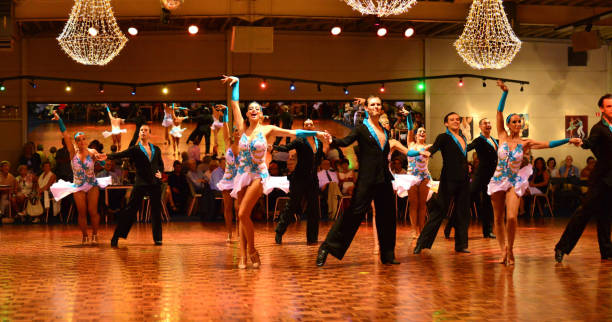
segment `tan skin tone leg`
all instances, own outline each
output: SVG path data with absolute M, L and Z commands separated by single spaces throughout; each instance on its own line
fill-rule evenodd
M 232 218 L 233 216 L 232 211 L 233 201 L 230 195 L 230 190 L 226 190 L 222 191 L 222 193 L 223 197 L 224 213 L 225 224 L 229 239 L 230 238 L 231 240 L 232 230 Z
M 500 191 L 491 195 L 491 199 L 494 213 L 494 231 L 497 236 L 497 240 L 499 244 L 502 256 L 499 263 L 506 264 L 507 262 L 507 256 L 506 239 L 505 235 L 506 229 L 504 220 L 505 210 L 505 206 L 506 192 Z
M 74 192 L 73 197 L 76 205 L 78 216 L 78 225 L 82 232 L 83 236 L 87 236 L 87 200 L 87 196 L 84 191 Z
M 517 219 L 519 203 L 521 198 L 516 194 L 514 188 L 511 188 L 506 194 L 506 198 L 507 220 L 506 226 L 508 242 L 508 264 L 513 266 L 514 262 L 513 247 L 515 239 L 517 226 Z
M 245 193 L 239 201 L 239 206 L 238 215 L 241 225 L 241 234 L 246 242 L 246 249 L 250 257 L 256 252 L 254 244 L 254 230 L 253 223 L 251 219 L 251 213 L 258 200 L 262 194 L 263 190 L 261 179 L 255 179 L 246 189 Z
M 413 229 L 413 235 L 418 236 L 420 233 L 420 229 L 418 223 L 418 217 L 419 195 L 419 186 L 415 185 L 410 188 L 408 193 L 409 211 L 410 222 Z
M 99 191 L 98 187 L 92 187 L 87 193 L 87 206 L 91 221 L 93 233 L 92 231 L 92 235 L 96 235 L 99 227 L 100 218 L 97 207 L 99 195 Z M 85 222 L 86 224 L 86 217 Z
M 427 213 L 427 204 L 426 206 L 427 199 L 429 192 L 429 188 L 428 186 L 429 180 L 427 179 L 421 182 L 418 189 L 418 212 L 417 221 L 418 233 L 420 234 L 425 225 Z

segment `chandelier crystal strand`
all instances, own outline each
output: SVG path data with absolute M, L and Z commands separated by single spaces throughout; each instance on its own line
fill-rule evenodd
M 64 27 L 63 31 L 57 39 L 62 49 L 73 59 L 81 64 L 90 65 L 105 65 L 111 61 L 122 49 L 126 43 L 127 39 L 118 26 L 110 4 L 110 0 L 75 0 L 69 19 Z
M 454 45 L 458 53 L 468 65 L 476 69 L 500 69 L 505 67 L 510 64 L 521 48 L 521 42 L 515 34 L 507 18 L 502 5 L 502 0 L 474 0 L 471 6 L 464 30 L 460 37 L 455 41 Z
M 374 15 L 381 17 L 392 15 L 396 15 L 401 14 L 407 11 L 416 4 L 417 0 L 343 0 L 354 10 L 358 11 L 364 15 Z

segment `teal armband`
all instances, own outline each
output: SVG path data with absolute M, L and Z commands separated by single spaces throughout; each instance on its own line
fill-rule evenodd
M 109 114 L 111 113 L 109 108 L 110 107 L 106 106 L 106 109 Z
M 227 123 L 229 122 L 228 113 L 228 109 L 226 106 L 224 110 L 223 109 L 223 114 L 222 121 L 223 123 Z
M 239 80 L 233 85 L 232 90 L 232 101 L 239 101 Z
M 318 132 L 316 131 L 300 130 L 296 130 L 296 137 L 301 138 L 312 137 L 316 136 Z
M 420 151 L 414 150 L 410 150 L 407 152 L 407 156 L 410 157 L 416 157 L 420 155 Z
M 505 104 L 508 93 L 507 91 L 504 91 L 500 100 L 497 110 L 499 112 L 503 112 L 505 107 Z
M 563 140 L 558 140 L 550 141 L 549 143 L 549 147 L 552 148 L 560 146 L 566 144 L 571 140 L 569 139 L 561 139 Z
M 410 131 L 414 129 L 414 123 L 412 118 L 412 114 L 413 113 L 409 112 L 406 118 L 407 125 L 407 129 Z
M 66 128 L 64 123 L 62 119 L 60 118 L 59 117 L 58 122 L 60 130 L 62 133 L 66 131 Z

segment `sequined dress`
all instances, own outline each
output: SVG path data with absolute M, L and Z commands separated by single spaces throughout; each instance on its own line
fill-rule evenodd
M 72 160 L 71 164 L 74 175 L 73 182 L 68 182 L 60 179 L 50 187 L 50 191 L 51 191 L 55 200 L 58 201 L 67 196 L 75 192 L 82 191 L 86 192 L 96 186 L 104 188 L 112 183 L 112 178 L 110 177 L 96 178 L 94 171 L 94 162 L 90 155 L 87 155 L 84 163 L 76 153 Z
M 516 193 L 519 197 L 524 195 L 529 186 L 529 180 L 528 180 L 532 173 L 532 166 L 531 164 L 522 168 L 520 168 L 523 158 L 523 145 L 519 144 L 511 151 L 508 144 L 509 143 L 505 142 L 498 148 L 498 163 L 494 174 L 488 186 L 488 194 L 490 195 L 500 191 L 507 191 L 514 187 Z

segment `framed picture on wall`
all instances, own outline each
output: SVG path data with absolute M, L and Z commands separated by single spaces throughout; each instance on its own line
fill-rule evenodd
M 460 120 L 460 129 L 462 133 L 465 137 L 467 141 L 467 142 L 471 142 L 474 136 L 474 125 L 473 123 L 474 117 L 468 116 L 462 116 Z
M 530 127 L 529 121 L 529 117 L 527 113 L 523 114 L 518 114 L 521 118 L 524 126 L 523 127 L 523 131 L 522 129 L 521 136 L 522 138 L 526 138 L 529 137 L 529 125 Z
M 585 139 L 588 135 L 588 115 L 566 115 L 564 124 L 565 134 L 565 138 L 578 138 Z

